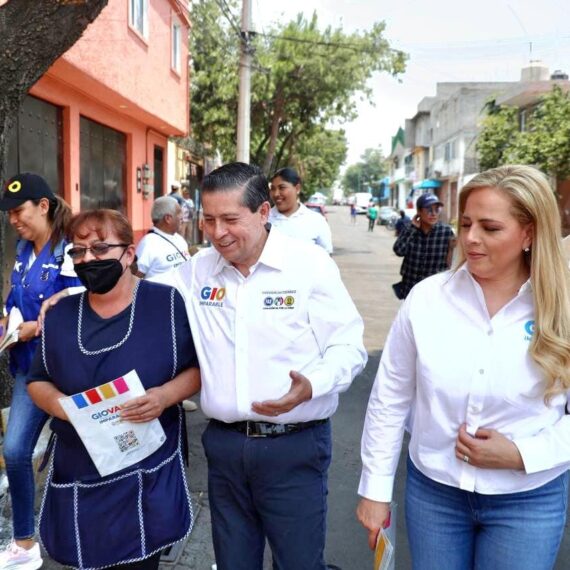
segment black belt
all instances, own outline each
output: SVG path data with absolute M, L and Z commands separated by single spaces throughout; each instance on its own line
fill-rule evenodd
M 219 427 L 244 434 L 248 437 L 275 437 L 292 433 L 296 433 L 315 426 L 327 423 L 329 419 L 322 419 L 299 423 L 283 424 L 278 424 L 266 422 L 244 421 L 229 423 L 224 422 L 211 418 L 210 422 Z

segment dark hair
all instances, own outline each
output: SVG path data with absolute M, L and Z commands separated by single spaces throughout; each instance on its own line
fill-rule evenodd
M 49 200 L 48 219 L 50 227 L 50 247 L 52 252 L 65 235 L 65 229 L 72 216 L 72 211 L 66 202 L 60 196 L 54 196 L 52 199 L 44 198 Z M 37 206 L 43 198 L 31 201 Z
M 302 181 L 299 175 L 296 170 L 291 167 L 283 167 L 274 172 L 270 179 L 271 182 L 277 177 L 279 177 L 291 184 L 296 185 L 298 184 L 301 185 Z
M 241 204 L 252 212 L 256 212 L 263 203 L 269 200 L 268 181 L 260 168 L 256 166 L 247 164 L 240 162 L 232 162 L 224 165 L 216 169 L 204 177 L 202 181 L 201 188 L 204 193 L 210 192 L 225 191 L 240 189 L 244 190 L 242 197 Z
M 79 231 L 82 226 L 88 225 L 88 231 L 95 231 L 100 240 L 105 240 L 108 234 L 109 228 L 114 231 L 121 243 L 130 244 L 134 244 L 133 232 L 132 227 L 128 219 L 118 211 L 110 209 L 96 209 L 78 213 L 71 219 L 67 227 L 66 232 L 69 241 L 73 241 L 75 236 L 82 238 L 85 234 L 80 234 Z
M 402 218 L 406 216 L 406 214 L 404 210 L 400 210 L 399 213 Z

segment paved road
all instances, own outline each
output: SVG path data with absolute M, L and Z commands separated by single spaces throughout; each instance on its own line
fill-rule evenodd
M 346 570 L 367 570 L 372 568 L 372 557 L 367 548 L 365 534 L 353 517 L 357 500 L 356 493 L 360 469 L 359 443 L 367 401 L 382 348 L 391 322 L 398 308 L 398 303 L 392 293 L 391 284 L 397 281 L 400 262 L 391 252 L 393 237 L 384 227 L 376 227 L 373 233 L 366 232 L 367 220 L 362 216 L 358 218 L 356 226 L 351 226 L 347 207 L 330 208 L 329 220 L 336 250 L 335 257 L 347 286 L 365 321 L 365 344 L 370 356 L 368 365 L 347 393 L 341 396 L 341 404 L 333 420 L 334 455 L 330 473 L 327 561 Z M 214 560 L 210 537 L 205 460 L 200 443 L 200 436 L 206 424 L 204 416 L 199 411 L 187 415 L 190 439 L 190 484 L 197 512 L 195 528 L 174 564 L 161 564 L 161 570 L 210 570 Z M 405 534 L 403 510 L 403 483 L 405 468 L 401 459 L 395 497 L 399 505 L 396 570 L 407 570 L 411 567 Z M 566 533 L 556 570 L 570 568 L 570 536 Z M 48 560 L 43 568 L 56 570 L 62 566 Z M 268 560 L 265 568 L 271 568 Z

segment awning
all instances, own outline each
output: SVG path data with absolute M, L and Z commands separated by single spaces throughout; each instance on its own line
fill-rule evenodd
M 415 189 L 432 189 L 439 188 L 442 186 L 442 182 L 434 179 L 424 179 L 424 180 L 420 182 L 413 185 L 414 190 Z

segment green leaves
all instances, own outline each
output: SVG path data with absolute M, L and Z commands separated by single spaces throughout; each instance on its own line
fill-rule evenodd
M 545 172 L 559 178 L 564 178 L 570 176 L 570 95 L 562 90 L 559 86 L 554 85 L 552 91 L 545 95 L 534 108 L 521 110 L 507 107 L 494 108 L 483 121 L 483 127 L 477 147 L 482 169 L 493 167 L 501 164 L 514 163 L 534 165 Z M 519 131 L 519 124 L 524 124 L 524 130 Z
M 369 100 L 371 92 L 366 83 L 374 72 L 386 72 L 396 75 L 404 71 L 407 55 L 392 49 L 384 36 L 385 22 L 374 23 L 369 31 L 347 34 L 340 28 L 319 28 L 316 12 L 309 19 L 300 13 L 293 21 L 266 28 L 254 38 L 254 65 L 252 73 L 251 132 L 251 161 L 263 166 L 268 173 L 284 165 L 297 166 L 304 176 L 307 192 L 332 183 L 346 154 L 346 141 L 343 131 L 331 127 L 353 119 L 356 115 L 355 95 L 360 95 Z M 219 149 L 225 161 L 235 157 L 235 140 L 238 87 L 239 38 L 214 0 L 193 2 L 191 51 L 193 60 L 191 122 L 194 137 Z M 228 1 L 234 13 L 238 14 L 237 3 Z

